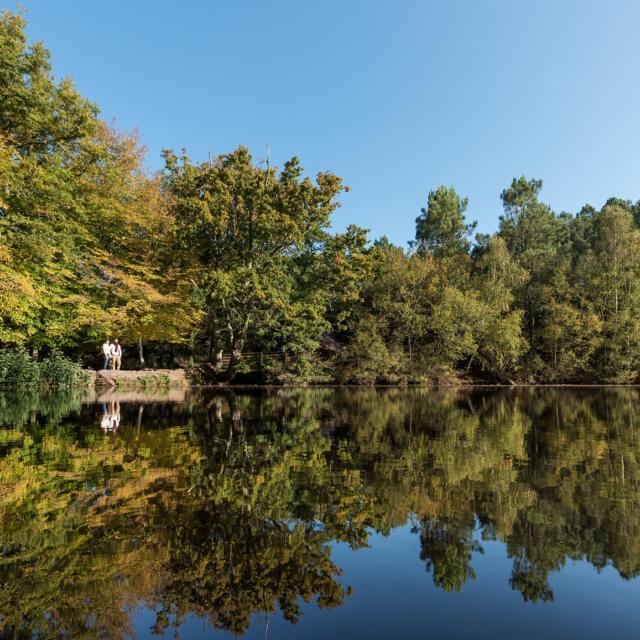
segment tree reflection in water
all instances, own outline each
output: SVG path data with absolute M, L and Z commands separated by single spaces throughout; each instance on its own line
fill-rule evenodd
M 1 637 L 122 636 L 132 633 L 132 613 L 141 603 L 156 611 L 155 632 L 178 626 L 192 612 L 215 627 L 243 634 L 253 614 L 279 611 L 291 623 L 300 619 L 300 600 L 328 608 L 339 606 L 350 592 L 331 556 L 332 544 L 343 541 L 355 550 L 367 544 L 372 531 L 387 533 L 411 520 L 422 560 L 438 588 L 457 592 L 474 576 L 473 559 L 485 540 L 503 541 L 513 564 L 510 586 L 531 601 L 553 601 L 548 577 L 570 559 L 586 559 L 599 569 L 611 564 L 625 580 L 640 574 L 640 445 L 634 431 L 638 391 L 631 389 L 469 391 L 315 389 L 244 393 L 190 393 L 180 402 L 159 404 L 129 397 L 121 401 L 121 423 L 117 433 L 101 433 L 102 408 L 75 394 L 0 395 L 0 609 Z

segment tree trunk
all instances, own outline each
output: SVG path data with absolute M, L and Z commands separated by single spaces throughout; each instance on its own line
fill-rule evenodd
M 242 353 L 244 345 L 244 338 L 240 338 L 235 340 L 232 347 L 230 361 L 223 378 L 224 382 L 228 383 L 232 381 L 236 374 L 238 365 L 242 357 Z
M 218 337 L 213 331 L 210 336 L 208 358 L 208 362 L 213 365 L 216 372 L 222 371 L 223 367 L 223 348 L 220 344 Z
M 236 332 L 231 324 L 228 324 L 229 336 L 229 341 L 231 345 L 231 352 L 229 364 L 222 380 L 223 382 L 230 383 L 236 375 L 238 365 L 242 357 L 242 353 L 244 348 L 244 340 L 250 325 L 251 315 L 249 312 L 245 317 L 242 327 Z
M 145 364 L 144 354 L 143 349 L 143 342 L 141 337 L 139 337 L 138 340 L 138 351 L 139 363 L 141 368 L 144 368 Z
M 215 353 L 215 335 L 213 334 L 212 333 L 209 339 L 209 345 L 207 357 L 207 361 L 213 364 L 215 361 L 214 355 Z

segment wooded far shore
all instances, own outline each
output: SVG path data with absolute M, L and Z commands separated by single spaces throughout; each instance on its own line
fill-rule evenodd
M 315 384 L 533 383 L 634 384 L 640 379 L 640 203 L 612 196 L 602 207 L 586 204 L 577 212 L 556 212 L 541 199 L 543 180 L 517 176 L 503 190 L 496 234 L 477 234 L 474 222 L 466 220 L 467 199 L 450 186 L 425 186 L 425 202 L 416 204 L 416 211 L 389 211 L 390 224 L 397 215 L 416 217 L 415 235 L 404 248 L 353 225 L 338 233 L 330 229 L 346 187 L 341 177 L 327 171 L 309 178 L 296 156 L 279 168 L 255 159 L 244 146 L 202 162 L 166 149 L 163 169 L 154 175 L 144 170 L 145 153 L 135 134 L 119 131 L 100 120 L 98 107 L 79 94 L 69 79 L 55 80 L 45 45 L 28 43 L 23 15 L 6 11 L 0 14 L 0 385 L 77 385 L 82 368 L 98 369 L 103 339 L 119 337 L 124 349 L 123 368 L 202 369 L 216 383 Z

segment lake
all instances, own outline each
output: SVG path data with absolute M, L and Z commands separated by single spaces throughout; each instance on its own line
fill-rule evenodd
M 7 392 L 0 394 L 0 638 L 174 638 L 288 638 L 636 638 L 640 627 L 640 390 L 628 388 L 459 389 L 320 389 L 166 391 L 158 394 L 107 394 Z

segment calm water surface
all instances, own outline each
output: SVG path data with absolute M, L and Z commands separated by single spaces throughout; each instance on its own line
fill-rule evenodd
M 272 392 L 204 392 L 84 397 L 71 393 L 44 395 L 11 392 L 0 395 L 0 638 L 176 638 L 321 638 L 636 638 L 640 628 L 640 391 L 632 389 L 477 390 L 473 391 L 291 389 Z

